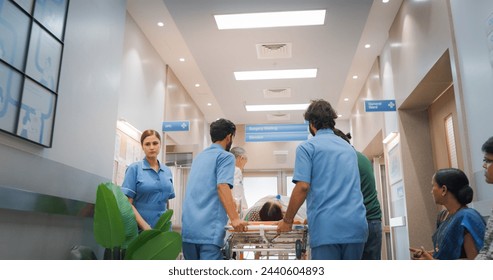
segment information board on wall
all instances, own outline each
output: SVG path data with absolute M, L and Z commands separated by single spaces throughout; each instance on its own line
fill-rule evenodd
M 119 129 L 116 130 L 115 149 L 114 157 L 113 176 L 113 183 L 120 186 L 122 185 L 126 170 L 128 166 L 132 163 L 143 159 L 144 155 L 143 151 L 140 144 L 140 141 L 130 136 Z

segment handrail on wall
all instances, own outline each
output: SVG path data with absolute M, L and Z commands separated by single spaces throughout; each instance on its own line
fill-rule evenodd
M 42 194 L 19 189 L 0 186 L 0 209 L 8 209 L 21 211 L 36 212 L 83 217 L 93 217 L 94 213 L 94 204 L 86 202 L 49 195 Z

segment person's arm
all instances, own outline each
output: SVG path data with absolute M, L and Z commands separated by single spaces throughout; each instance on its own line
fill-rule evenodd
M 231 224 L 235 230 L 235 231 L 239 232 L 246 231 L 247 222 L 240 220 L 232 194 L 231 190 L 228 184 L 218 184 L 217 188 L 218 192 L 219 198 L 228 216 L 231 221 Z
M 493 246 L 492 242 L 493 238 L 493 231 L 488 231 L 488 230 L 485 232 L 484 239 L 484 243 L 478 254 L 475 259 L 478 260 L 492 260 L 493 258 L 493 253 L 492 255 L 493 250 Z M 493 228 L 493 209 L 487 223 L 487 229 Z
M 466 258 L 471 260 L 476 258 L 475 257 L 478 255 L 478 251 L 476 248 L 473 237 L 472 236 L 467 230 L 464 236 L 464 243 L 463 245 L 466 256 Z
M 291 231 L 294 218 L 299 209 L 306 199 L 307 193 L 310 187 L 309 183 L 300 181 L 298 181 L 295 186 L 292 193 L 288 206 L 287 210 L 283 218 L 278 225 L 277 232 L 284 232 Z
M 132 198 L 128 198 L 129 201 L 132 207 L 134 214 L 136 218 L 136 221 L 140 229 L 141 228 L 143 230 L 147 230 L 152 229 L 150 225 L 145 221 L 133 204 L 133 200 Z

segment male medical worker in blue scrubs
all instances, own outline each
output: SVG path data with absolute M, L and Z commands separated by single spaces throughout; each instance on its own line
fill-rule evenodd
M 245 231 L 247 222 L 240 220 L 233 197 L 231 189 L 234 183 L 235 159 L 234 155 L 229 152 L 235 135 L 236 127 L 230 120 L 220 119 L 210 124 L 210 133 L 213 144 L 198 155 L 193 161 L 189 177 L 183 206 L 182 223 L 182 229 L 183 253 L 186 260 L 223 260 L 221 249 L 224 243 L 225 233 L 225 226 L 229 218 L 235 231 Z
M 294 216 L 306 198 L 307 204 L 307 216 L 310 239 L 311 259 L 318 260 L 360 260 L 362 255 L 368 232 L 366 213 L 360 186 L 360 179 L 356 153 L 352 146 L 334 133 L 335 121 L 337 115 L 329 102 L 322 100 L 316 100 L 311 103 L 304 114 L 305 120 L 309 122 L 309 130 L 314 137 L 302 143 L 297 147 L 293 181 L 295 185 L 284 219 L 278 224 L 278 232 L 285 232 L 291 230 Z

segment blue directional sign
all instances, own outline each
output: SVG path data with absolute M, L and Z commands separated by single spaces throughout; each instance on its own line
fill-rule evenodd
M 283 132 L 308 132 L 308 125 L 306 124 L 260 124 L 262 125 L 256 124 L 258 125 L 246 125 L 245 128 L 245 132 L 248 133 L 262 133 Z
M 307 132 L 303 133 L 296 133 L 264 133 L 246 134 L 245 137 L 245 142 L 278 142 L 299 141 L 303 141 L 308 139 L 308 134 Z
M 366 100 L 365 103 L 365 112 L 381 112 L 396 111 L 396 104 L 395 100 Z
M 309 132 L 308 128 L 308 124 L 259 124 L 255 125 L 245 125 L 245 142 L 276 142 L 299 141 L 303 141 L 308 139 Z
M 190 121 L 170 121 L 168 122 L 163 122 L 162 125 L 162 131 L 164 132 L 183 131 L 189 131 L 190 129 Z

